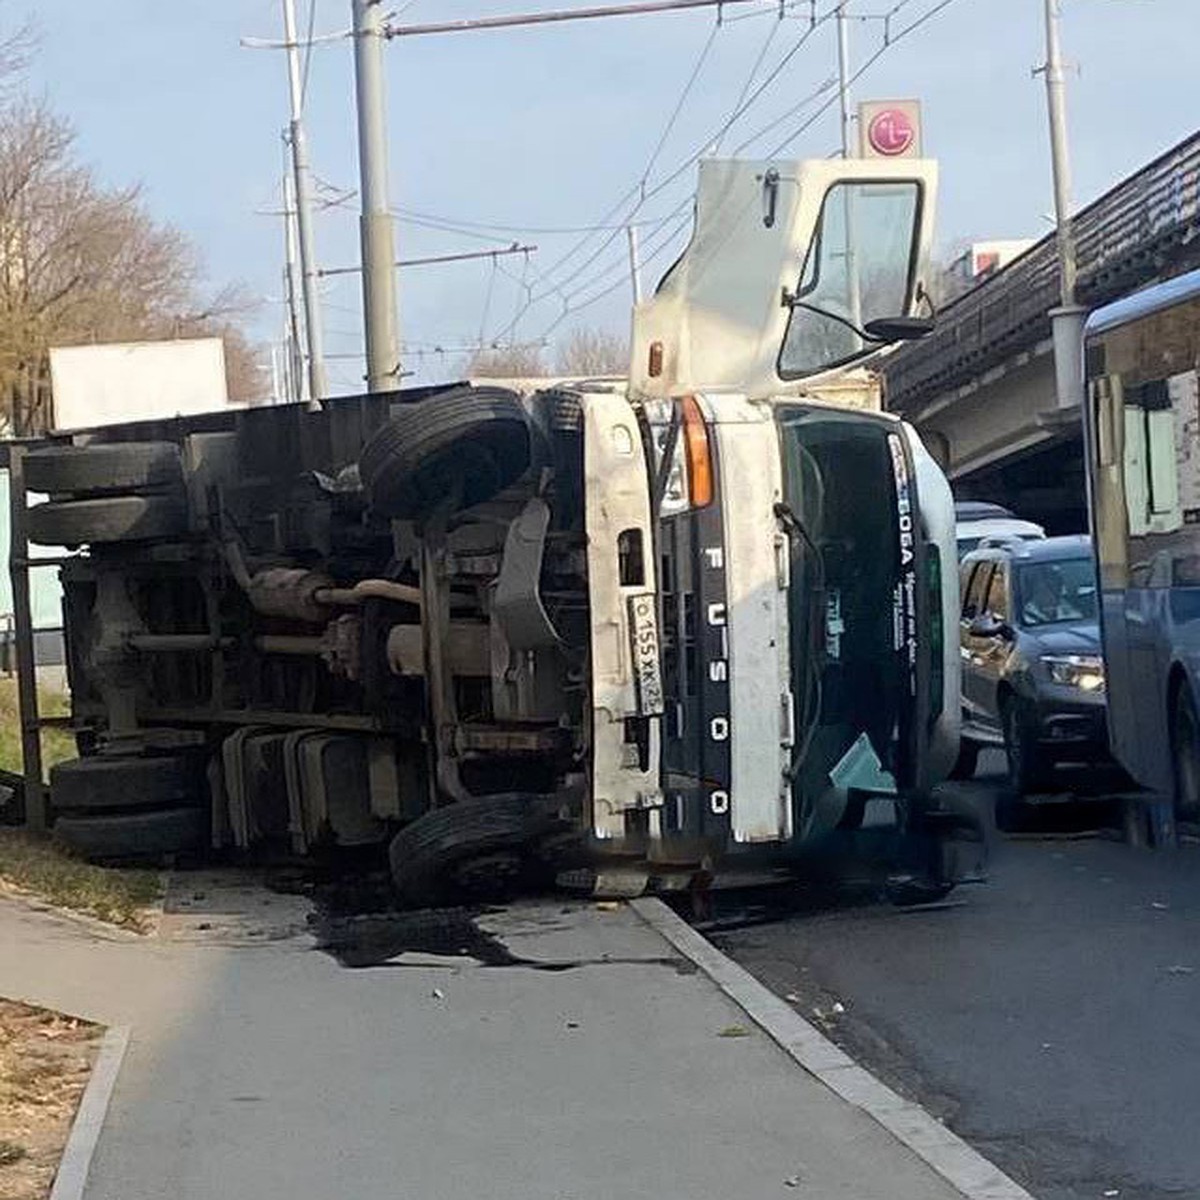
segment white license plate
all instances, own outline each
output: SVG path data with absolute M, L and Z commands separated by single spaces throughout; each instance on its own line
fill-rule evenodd
M 665 711 L 657 626 L 656 598 L 651 592 L 629 596 L 628 603 L 633 665 L 639 713 L 643 715 L 660 715 Z

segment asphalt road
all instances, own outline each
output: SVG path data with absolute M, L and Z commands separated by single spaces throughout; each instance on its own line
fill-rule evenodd
M 942 908 L 907 912 L 848 895 L 775 921 L 709 935 L 728 953 L 800 1009 L 890 1084 L 920 1101 L 1042 1200 L 1149 1200 L 1200 1196 L 1200 845 L 1188 844 L 1173 852 L 1130 849 L 1111 830 L 1090 835 L 1080 829 L 1112 815 L 1060 809 L 1031 823 L 1037 831 L 1001 839 L 994 845 L 988 883 L 958 890 Z M 989 810 L 999 785 L 998 755 L 982 759 L 980 780 L 963 788 L 970 802 Z

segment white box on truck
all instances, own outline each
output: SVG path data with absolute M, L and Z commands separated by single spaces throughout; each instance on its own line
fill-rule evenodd
M 62 431 L 141 420 L 207 412 L 223 408 L 228 404 L 223 341 L 217 337 L 130 343 L 114 343 L 51 348 L 50 357 L 53 400 L 52 430 Z

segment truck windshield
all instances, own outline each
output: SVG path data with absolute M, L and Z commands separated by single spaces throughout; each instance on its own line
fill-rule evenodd
M 846 362 L 874 346 L 855 332 L 871 321 L 908 315 L 917 257 L 917 237 L 920 226 L 920 186 L 916 181 L 838 183 L 827 191 L 802 274 L 777 365 L 780 377 L 786 379 L 811 374 Z
M 885 768 L 895 771 L 899 711 L 905 679 L 903 651 L 907 634 L 900 582 L 900 548 L 890 429 L 874 418 L 784 409 L 779 414 L 785 473 L 785 524 L 793 519 L 799 536 L 792 536 L 789 605 L 792 686 L 796 713 L 796 759 L 792 774 L 802 805 L 812 802 L 830 783 L 830 774 L 864 733 Z

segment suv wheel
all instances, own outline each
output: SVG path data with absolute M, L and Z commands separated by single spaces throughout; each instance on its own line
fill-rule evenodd
M 1008 782 L 1011 790 L 1020 797 L 1043 790 L 1047 783 L 1050 765 L 1043 750 L 1038 744 L 1030 722 L 1018 700 L 1012 699 L 1003 705 L 1001 713 L 1005 750 L 1008 767 Z
M 950 773 L 950 778 L 956 780 L 967 780 L 975 777 L 981 746 L 977 743 L 973 742 L 961 737 L 959 751 L 957 759 Z
M 1195 817 L 1200 810 L 1200 723 L 1189 685 L 1185 682 L 1178 690 L 1172 709 L 1171 731 L 1176 817 Z

